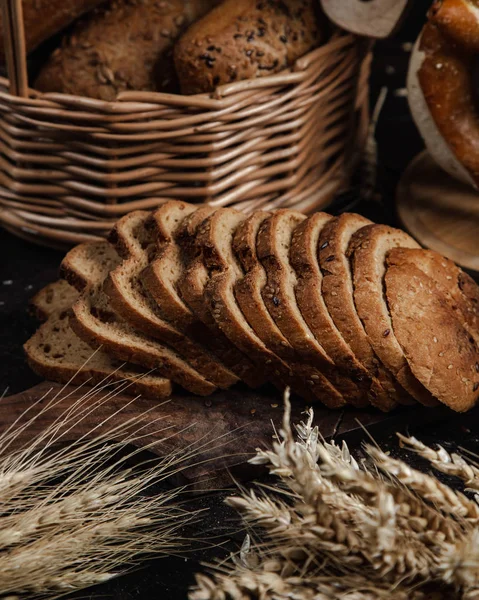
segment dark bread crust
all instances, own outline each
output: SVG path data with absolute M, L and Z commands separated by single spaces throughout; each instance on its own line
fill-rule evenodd
M 93 244 L 81 244 L 67 254 L 62 263 L 62 271 L 67 279 L 77 281 L 79 277 L 87 284 L 79 299 L 73 306 L 70 324 L 75 333 L 93 348 L 101 347 L 109 354 L 120 360 L 148 368 L 180 385 L 185 389 L 197 395 L 211 395 L 217 388 L 193 369 L 184 359 L 167 347 L 139 333 L 129 326 L 112 310 L 108 299 L 103 290 L 103 284 L 109 272 L 120 264 L 120 259 L 108 242 L 95 243 L 95 253 L 92 248 Z
M 328 222 L 322 230 L 319 240 L 319 262 L 323 277 L 322 286 L 322 295 L 329 313 L 336 326 L 358 360 L 370 374 L 372 378 L 371 397 L 371 403 L 378 408 L 386 412 L 395 408 L 400 397 L 407 396 L 375 355 L 365 330 L 358 315 L 353 298 L 353 284 L 351 268 L 346 253 L 352 236 L 363 227 L 372 224 L 369 220 L 359 215 L 353 214 L 345 214 Z
M 65 36 L 61 47 L 56 50 L 42 69 L 35 83 L 35 88 L 43 92 L 60 92 L 110 101 L 114 101 L 121 92 L 131 90 L 176 92 L 178 87 L 173 60 L 173 44 L 188 25 L 214 5 L 215 1 L 199 0 L 143 0 L 137 3 L 126 0 L 114 0 L 76 24 L 71 35 Z
M 110 234 L 110 239 L 115 241 L 115 246 L 124 258 L 123 262 L 110 273 L 104 284 L 104 291 L 109 296 L 113 309 L 130 325 L 147 336 L 151 336 L 179 352 L 195 370 L 216 386 L 227 389 L 237 381 L 228 370 L 224 369 L 220 361 L 208 353 L 206 349 L 177 329 L 163 317 L 156 302 L 144 287 L 140 276 L 156 253 L 156 230 L 155 223 L 150 213 L 143 211 L 135 211 L 119 220 Z M 162 313 L 167 316 L 169 307 L 165 305 Z
M 349 403 L 352 397 L 361 403 L 363 395 L 348 374 L 342 377 L 331 359 L 309 328 L 297 304 L 295 293 L 297 278 L 290 262 L 291 241 L 294 231 L 306 218 L 303 214 L 286 209 L 275 211 L 271 217 L 264 221 L 258 233 L 257 242 L 257 254 L 267 274 L 267 282 L 262 292 L 263 301 L 274 320 L 301 360 L 317 369 L 342 398 L 341 404 Z
M 392 249 L 400 247 L 409 248 L 419 248 L 418 244 L 405 232 L 383 225 L 368 225 L 357 232 L 351 239 L 348 252 L 352 265 L 354 285 L 354 300 L 357 311 L 374 351 L 383 364 L 414 399 L 427 406 L 433 406 L 437 403 L 430 393 L 416 378 L 409 367 L 401 347 L 396 338 L 387 304 L 384 297 L 384 277 L 387 265 L 386 261 L 387 255 Z
M 415 376 L 430 392 L 436 398 L 457 412 L 464 412 L 473 407 L 479 398 L 479 350 L 473 339 L 462 325 L 448 299 L 438 290 L 435 282 L 412 264 L 391 265 L 386 272 L 385 280 L 387 300 L 391 312 L 393 327 L 409 366 Z
M 329 313 L 322 294 L 322 285 L 323 277 L 318 261 L 319 240 L 322 230 L 333 217 L 325 213 L 316 213 L 295 228 L 291 242 L 290 261 L 297 278 L 295 289 L 296 301 L 303 317 L 312 333 L 319 342 L 335 365 L 344 376 L 349 377 L 357 384 L 360 394 L 353 394 L 348 396 L 348 401 L 358 407 L 364 407 L 369 405 L 368 397 L 370 393 L 372 382 L 370 374 L 357 359 L 337 328 Z
M 174 57 L 182 93 L 191 94 L 210 92 L 222 84 L 274 74 L 290 66 L 299 58 L 318 45 L 324 37 L 319 26 L 316 0 L 240 0 L 226 0 L 191 26 L 175 46 Z
M 25 354 L 30 367 L 40 376 L 47 380 L 61 383 L 79 385 L 86 383 L 90 385 L 99 385 L 103 386 L 109 383 L 122 383 L 122 392 L 132 395 L 141 395 L 145 397 L 160 400 L 170 397 L 172 390 L 171 382 L 166 379 L 144 371 L 131 365 L 126 365 L 116 361 L 104 352 L 100 350 L 93 352 L 90 346 L 77 337 L 70 327 L 68 312 L 61 309 L 50 313 L 49 318 L 24 345 Z
M 317 369 L 302 362 L 291 345 L 281 331 L 266 307 L 262 294 L 264 288 L 267 284 L 267 277 L 263 266 L 257 255 L 257 237 L 259 230 L 266 220 L 270 218 L 267 213 L 258 213 L 251 216 L 242 223 L 238 228 L 233 239 L 233 249 L 243 268 L 244 276 L 235 284 L 235 297 L 246 319 L 252 328 L 268 349 L 288 363 L 293 374 L 299 381 L 303 380 L 309 390 L 309 394 L 303 396 L 310 400 L 319 401 L 332 408 L 337 408 L 344 404 L 344 399 Z
M 387 258 L 387 265 L 398 265 L 413 264 L 434 281 L 439 291 L 447 297 L 465 328 L 479 345 L 479 287 L 471 277 L 450 260 L 432 250 L 399 248 L 391 251 Z

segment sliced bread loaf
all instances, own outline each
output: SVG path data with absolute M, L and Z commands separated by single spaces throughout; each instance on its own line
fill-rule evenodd
M 103 290 L 103 284 L 108 274 L 120 264 L 121 260 L 110 244 L 106 242 L 99 242 L 94 244 L 83 244 L 76 247 L 68 253 L 62 263 L 62 272 L 67 281 L 85 288 L 80 297 L 73 306 L 73 315 L 71 319 L 72 330 L 93 348 L 101 347 L 109 354 L 120 360 L 133 363 L 150 369 L 180 385 L 185 389 L 198 395 L 209 395 L 217 388 L 195 370 L 180 356 L 168 347 L 138 332 L 122 320 L 112 309 L 108 298 Z
M 359 215 L 353 214 L 344 214 L 328 222 L 324 227 L 319 238 L 319 262 L 323 277 L 322 284 L 322 295 L 329 313 L 334 323 L 357 359 L 372 376 L 373 384 L 371 391 L 374 398 L 370 401 L 383 411 L 389 411 L 397 406 L 397 401 L 401 398 L 409 398 L 392 376 L 384 367 L 374 353 L 366 332 L 356 310 L 353 295 L 353 280 L 349 261 L 346 254 L 351 238 L 355 233 L 363 227 L 371 224 L 369 220 Z
M 257 239 L 257 253 L 267 275 L 267 282 L 262 292 L 263 301 L 274 320 L 301 360 L 317 368 L 327 380 L 339 393 L 343 398 L 343 404 L 353 401 L 361 403 L 364 399 L 364 395 L 350 377 L 341 374 L 309 328 L 297 304 L 295 293 L 297 278 L 289 258 L 293 233 L 297 226 L 304 222 L 306 218 L 303 214 L 284 209 L 277 211 L 269 218 L 264 221 L 259 231 Z
M 298 307 L 311 332 L 343 375 L 348 376 L 356 383 L 360 394 L 354 393 L 347 399 L 354 405 L 359 407 L 368 406 L 372 381 L 370 374 L 358 360 L 336 326 L 329 313 L 322 294 L 322 284 L 323 278 L 318 259 L 319 240 L 321 232 L 327 223 L 331 221 L 332 217 L 325 213 L 320 212 L 313 215 L 299 224 L 294 231 L 291 242 L 290 261 L 296 275 L 295 294 Z M 375 400 L 374 394 L 370 399 Z
M 194 237 L 183 234 L 180 243 L 184 243 L 185 253 L 192 257 L 179 284 L 182 297 L 199 320 L 206 325 L 215 341 L 215 352 L 219 353 L 226 365 L 243 381 L 253 388 L 259 387 L 268 380 L 263 368 L 258 368 L 236 347 L 231 343 L 218 326 L 205 299 L 205 291 L 211 275 L 209 256 L 216 256 L 220 261 L 221 249 L 208 244 L 208 232 L 210 220 L 216 211 L 199 223 L 195 214 L 193 218 L 198 224 Z M 233 209 L 219 209 L 231 220 L 230 227 L 235 227 L 246 218 L 243 214 Z M 192 219 L 185 219 L 190 222 L 186 225 L 191 229 Z
M 356 232 L 351 239 L 348 253 L 352 263 L 354 286 L 354 300 L 357 311 L 375 353 L 408 393 L 419 402 L 427 406 L 433 406 L 437 403 L 430 393 L 417 379 L 409 367 L 402 349 L 395 335 L 384 293 L 384 280 L 387 254 L 394 248 L 419 248 L 417 243 L 403 231 L 383 225 L 369 225 Z
M 54 312 L 61 311 L 65 311 L 71 308 L 71 307 L 78 297 L 78 292 L 64 280 L 58 280 L 44 287 L 31 299 L 30 304 L 31 312 L 41 321 L 47 320 Z
M 304 381 L 309 390 L 308 394 L 302 394 L 308 399 L 312 399 L 323 402 L 327 406 L 334 408 L 344 405 L 344 400 L 340 393 L 327 381 L 320 371 L 301 361 L 299 357 L 279 328 L 265 305 L 262 293 L 267 283 L 267 275 L 257 253 L 257 239 L 260 228 L 271 216 L 267 213 L 256 213 L 245 220 L 237 229 L 233 239 L 233 249 L 244 271 L 244 276 L 238 280 L 235 286 L 235 296 L 243 314 L 252 328 L 268 349 L 288 363 L 294 376 L 300 381 Z
M 111 232 L 110 240 L 123 258 L 122 263 L 109 274 L 104 287 L 113 308 L 126 322 L 139 331 L 177 350 L 189 363 L 195 369 L 216 386 L 226 389 L 237 381 L 230 371 L 223 367 L 220 361 L 199 344 L 192 340 L 162 316 L 168 314 L 168 306 L 164 305 L 160 308 L 142 283 L 141 274 L 156 254 L 157 247 L 155 222 L 150 213 L 136 210 L 119 220 Z
M 457 312 L 451 305 L 449 300 L 438 289 L 435 281 L 413 264 L 391 265 L 386 272 L 385 279 L 386 295 L 391 314 L 394 333 L 401 347 L 408 365 L 414 375 L 430 392 L 436 398 L 456 411 L 461 412 L 466 411 L 473 407 L 479 398 L 479 349 L 474 340 L 463 326 Z
M 91 347 L 74 334 L 70 327 L 68 312 L 61 309 L 50 314 L 47 321 L 43 324 L 24 346 L 28 362 L 32 369 L 40 376 L 51 381 L 79 385 L 85 383 L 92 385 L 106 385 L 110 383 L 123 383 L 122 392 L 134 395 L 139 394 L 146 397 L 160 400 L 170 397 L 172 390 L 171 382 L 165 378 L 117 361 L 101 350 L 93 351 Z

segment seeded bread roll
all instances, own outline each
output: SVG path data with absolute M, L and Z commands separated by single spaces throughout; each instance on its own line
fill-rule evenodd
M 104 3 L 106 0 L 23 0 L 23 15 L 27 53 L 33 50 L 41 43 L 62 30 L 83 14 Z M 2 63 L 5 59 L 4 50 L 4 28 L 0 18 L 0 59 Z
M 226 0 L 189 28 L 175 46 L 174 54 L 176 69 L 183 94 L 193 94 L 213 91 L 217 86 L 231 82 L 259 77 L 276 73 L 290 66 L 299 58 L 318 45 L 324 37 L 317 12 L 318 0 Z
M 113 101 L 120 92 L 128 90 L 155 91 L 175 91 L 177 87 L 172 57 L 172 48 L 175 41 L 187 25 L 199 17 L 215 4 L 215 0 L 115 0 L 105 8 L 100 9 L 76 25 L 71 35 L 65 38 L 61 47 L 54 52 L 38 76 L 34 87 L 43 92 L 59 92 Z

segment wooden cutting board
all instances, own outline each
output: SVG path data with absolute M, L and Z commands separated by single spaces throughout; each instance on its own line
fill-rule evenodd
M 231 475 L 244 482 L 254 472 L 245 463 L 258 447 L 270 446 L 274 432 L 281 424 L 283 413 L 283 401 L 276 389 L 256 392 L 240 387 L 231 390 L 218 392 L 207 399 L 178 394 L 166 402 L 132 398 L 121 393 L 102 404 L 83 419 L 75 423 L 64 436 L 63 441 L 75 440 L 89 433 L 95 427 L 105 433 L 132 419 L 148 423 L 136 445 L 146 447 L 163 439 L 166 435 L 160 431 L 168 427 L 168 439 L 148 449 L 160 455 L 169 452 L 180 453 L 193 445 L 201 446 L 201 464 L 188 467 L 181 476 L 198 491 L 232 484 Z M 20 431 L 16 441 L 18 446 L 28 442 L 31 437 L 45 430 L 55 418 L 75 405 L 88 388 L 68 386 L 45 382 L 31 389 L 0 400 L 0 433 L 13 424 Z M 336 412 L 317 406 L 315 410 L 315 421 L 325 438 L 342 438 L 352 444 L 365 435 L 363 426 L 373 433 L 400 429 L 409 423 L 413 424 L 451 418 L 451 412 L 444 408 L 426 409 L 419 406 L 399 410 L 388 415 L 372 410 L 347 410 Z M 45 399 L 33 408 L 39 415 L 30 426 L 23 431 L 19 427 L 26 418 L 22 413 L 45 395 Z M 298 423 L 304 419 L 305 403 L 292 397 L 292 423 Z M 56 393 L 61 400 L 50 410 L 40 411 Z M 123 434 L 111 436 L 121 440 Z

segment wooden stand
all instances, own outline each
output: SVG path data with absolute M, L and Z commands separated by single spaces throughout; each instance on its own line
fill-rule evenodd
M 423 152 L 414 159 L 402 177 L 397 192 L 397 210 L 400 220 L 409 233 L 424 246 L 440 252 L 465 268 L 479 273 L 479 192 L 456 180 L 442 170 L 433 160 L 427 152 Z

